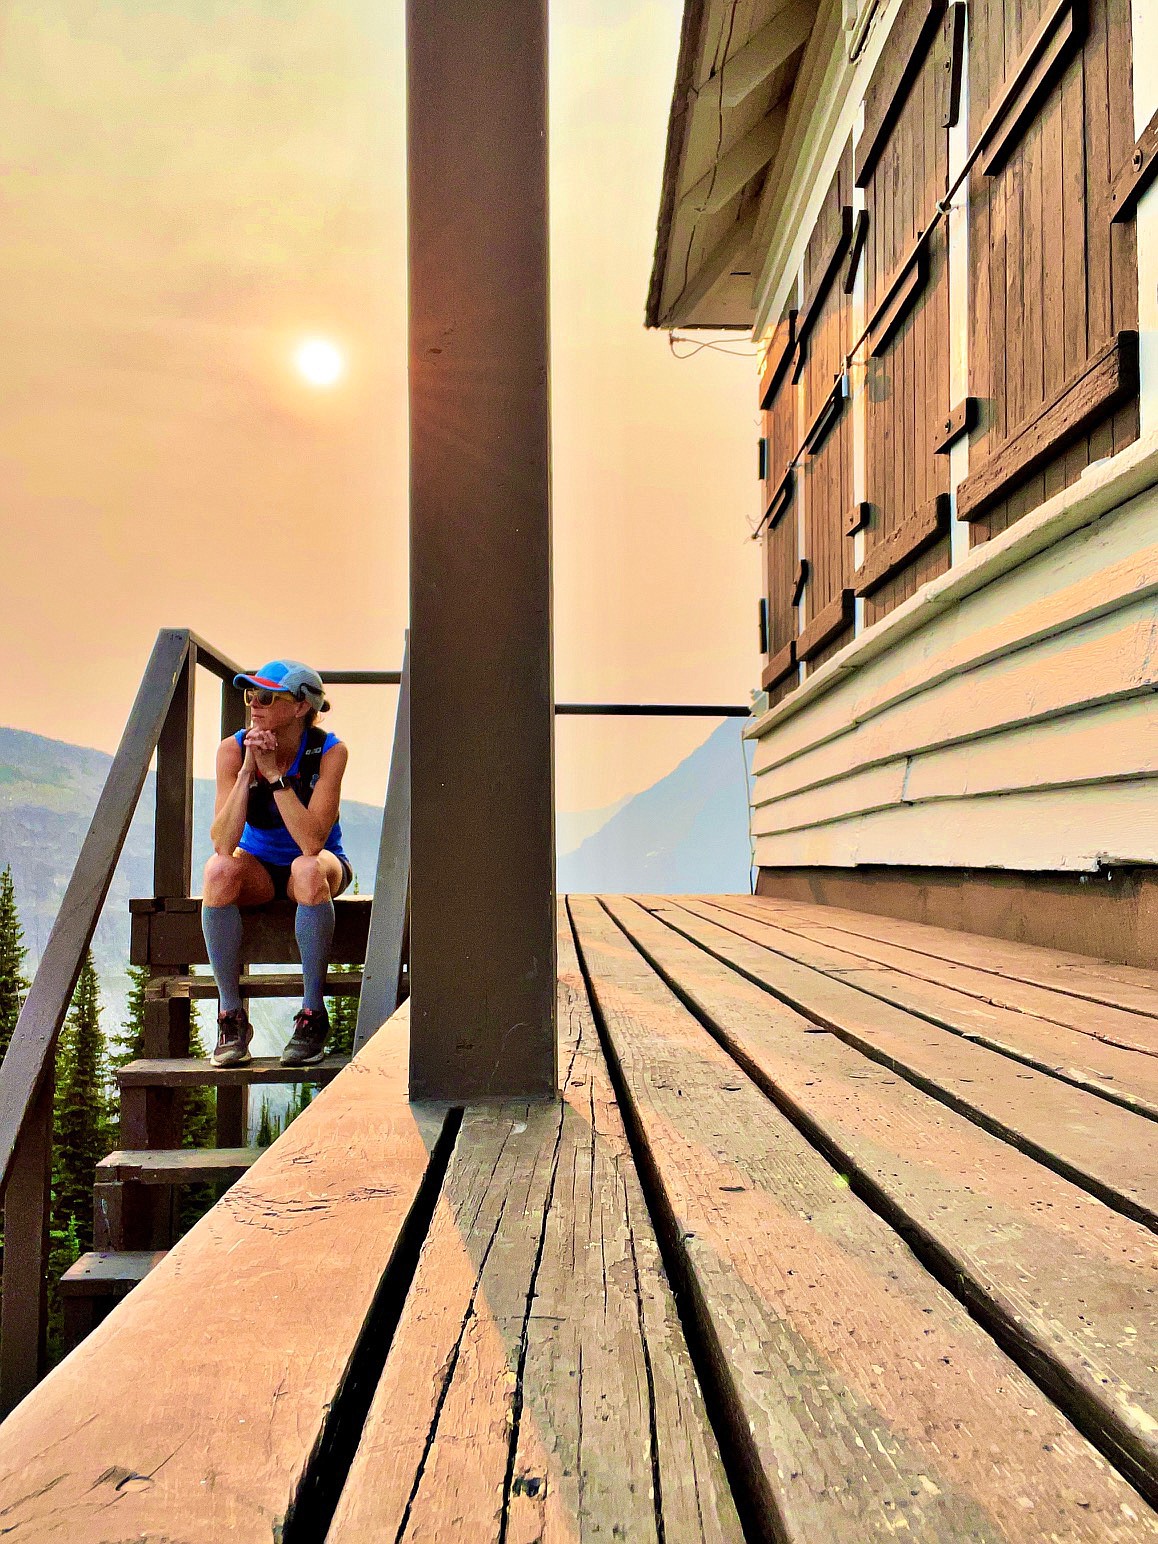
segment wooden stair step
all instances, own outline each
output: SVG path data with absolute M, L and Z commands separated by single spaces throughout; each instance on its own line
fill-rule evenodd
M 136 898 L 129 901 L 131 923 L 130 958 L 134 965 L 190 967 L 209 963 L 201 924 L 201 897 Z M 251 964 L 285 964 L 299 959 L 295 936 L 296 905 L 287 899 L 256 908 L 242 907 L 242 959 Z M 364 963 L 372 903 L 371 896 L 343 896 L 335 901 L 335 931 L 330 955 L 331 963 Z
M 118 1251 L 98 1249 L 82 1255 L 61 1277 L 59 1286 L 63 1316 L 63 1345 L 66 1352 L 74 1350 L 96 1327 L 144 1278 L 164 1257 L 166 1251 Z
M 219 1087 L 241 1087 L 256 1084 L 326 1084 L 349 1063 L 346 1055 L 332 1055 L 309 1067 L 282 1067 L 277 1057 L 256 1057 L 246 1066 L 217 1067 L 207 1060 L 197 1058 L 137 1059 L 116 1071 L 119 1087 L 154 1087 L 177 1088 L 206 1086 Z
M 97 1183 L 128 1182 L 151 1185 L 168 1185 L 213 1182 L 233 1182 L 244 1174 L 260 1155 L 262 1150 L 258 1148 L 235 1147 L 230 1148 L 161 1150 L 116 1150 L 101 1160 L 96 1167 Z
M 151 999 L 190 998 L 196 1000 L 217 999 L 219 989 L 210 975 L 182 975 L 156 978 L 147 985 L 147 994 Z M 243 974 L 239 980 L 242 998 L 275 998 L 300 996 L 303 991 L 303 976 L 299 973 L 268 973 L 264 974 Z M 358 967 L 352 970 L 331 973 L 327 980 L 325 992 L 326 997 L 357 997 L 361 991 L 362 969 Z
M 123 1296 L 136 1285 L 164 1258 L 166 1251 L 114 1251 L 96 1250 L 83 1254 L 60 1278 L 60 1290 L 63 1296 L 83 1297 L 100 1296 Z

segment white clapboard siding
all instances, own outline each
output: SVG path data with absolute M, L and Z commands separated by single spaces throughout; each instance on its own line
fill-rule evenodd
M 1158 595 L 1158 546 L 1153 542 L 1158 506 L 1151 494 L 1134 501 L 963 599 L 957 606 L 932 616 L 926 626 L 857 666 L 858 641 L 849 647 L 846 669 L 834 671 L 835 685 L 812 701 L 803 695 L 798 710 L 778 717 L 757 743 L 753 765 L 757 775 L 848 731 L 849 727 L 978 664 L 1082 624 L 1090 619 Z M 864 637 L 888 628 L 888 618 Z
M 1031 723 L 1040 722 L 1087 707 L 1143 694 L 1151 715 L 1155 714 L 1154 692 L 1158 685 L 1158 608 L 1153 600 L 1145 600 L 941 681 L 930 690 L 905 698 L 874 717 L 850 727 L 848 732 L 755 777 L 751 801 L 757 810 L 774 800 L 796 796 L 813 787 L 851 779 L 869 767 Z
M 913 805 L 933 800 L 966 802 L 979 796 L 1079 786 L 1085 784 L 1149 777 L 1158 802 L 1158 695 L 1150 695 L 1071 714 L 1042 725 L 1035 724 L 913 757 L 906 757 L 762 806 L 754 811 L 753 830 L 757 836 L 797 830 L 900 804 Z M 960 809 L 948 817 L 958 822 L 968 812 Z M 983 819 L 987 805 L 977 807 Z
M 893 807 L 821 826 L 756 838 L 756 862 L 762 866 L 822 866 L 885 865 L 1090 871 L 1102 864 L 1158 863 L 1158 780 L 1145 780 L 956 800 L 935 800 L 914 806 Z

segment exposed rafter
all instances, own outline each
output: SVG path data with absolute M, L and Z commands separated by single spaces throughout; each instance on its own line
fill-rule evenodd
M 754 206 L 737 224 L 733 225 L 715 247 L 705 258 L 666 311 L 660 325 L 671 325 L 671 313 L 678 307 L 681 313 L 688 314 L 704 299 L 720 280 L 750 248 L 755 225 Z
M 807 41 L 816 13 L 813 0 L 791 0 L 790 4 L 779 12 L 736 52 L 727 59 L 723 66 L 723 105 L 728 108 L 735 107 L 761 85 Z
M 713 214 L 721 209 L 737 194 L 771 161 L 781 140 L 787 112 L 787 102 L 779 104 L 719 160 L 680 200 L 681 212 Z

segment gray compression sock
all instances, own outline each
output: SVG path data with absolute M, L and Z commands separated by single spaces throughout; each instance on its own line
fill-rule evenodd
M 319 1010 L 324 1008 L 324 991 L 326 974 L 335 925 L 335 912 L 332 900 L 328 899 L 322 903 L 311 906 L 300 904 L 296 907 L 295 934 L 302 962 L 304 983 L 303 1006 L 308 1009 Z
M 242 937 L 242 921 L 239 908 L 236 904 L 214 907 L 201 905 L 202 926 L 211 965 L 218 990 L 220 1012 L 236 1011 L 241 1005 L 239 988 L 240 956 Z

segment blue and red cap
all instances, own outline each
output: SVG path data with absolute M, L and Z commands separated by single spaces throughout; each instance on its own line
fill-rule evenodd
M 316 671 L 299 661 L 280 659 L 269 662 L 253 673 L 239 674 L 234 677 L 234 686 L 243 688 L 249 686 L 287 693 L 299 700 L 306 699 L 319 712 L 328 711 L 329 707 L 322 678 Z

